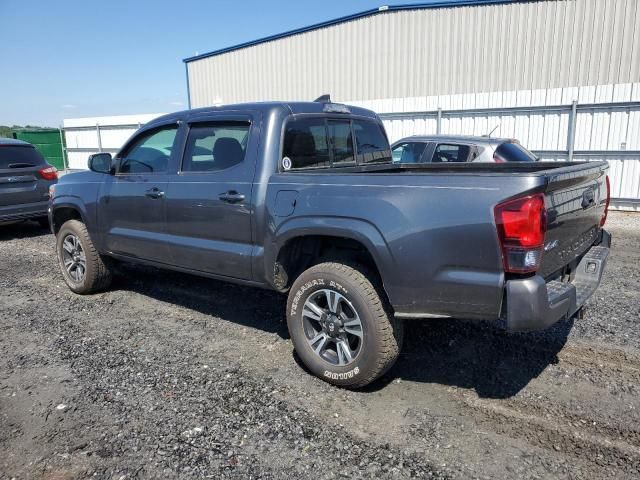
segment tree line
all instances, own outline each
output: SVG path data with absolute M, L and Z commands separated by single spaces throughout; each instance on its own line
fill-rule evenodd
M 22 126 L 16 125 L 10 126 L 0 125 L 0 137 L 9 138 L 13 138 L 13 132 L 23 129 L 36 129 L 34 130 L 45 128 L 40 126 L 28 125 Z

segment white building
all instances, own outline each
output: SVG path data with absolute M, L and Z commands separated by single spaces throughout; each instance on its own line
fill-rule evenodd
M 327 92 L 333 100 L 368 107 L 381 114 L 392 141 L 415 133 L 485 134 L 493 130 L 495 136 L 514 137 L 545 159 L 605 159 L 610 162 L 613 194 L 619 207 L 640 210 L 640 0 L 444 0 L 422 4 L 383 7 L 185 59 L 190 107 L 263 100 L 311 100 Z

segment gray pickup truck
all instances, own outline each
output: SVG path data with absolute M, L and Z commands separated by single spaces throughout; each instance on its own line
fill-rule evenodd
M 352 389 L 367 385 L 391 367 L 401 351 L 404 319 L 455 317 L 503 321 L 513 331 L 540 330 L 575 314 L 599 285 L 609 251 L 611 237 L 603 228 L 609 202 L 606 162 L 474 164 L 393 164 L 386 134 L 378 115 L 368 110 L 324 101 L 300 103 L 256 103 L 183 111 L 158 118 L 141 128 L 112 160 L 109 153 L 90 156 L 89 171 L 65 175 L 50 193 L 49 220 L 57 239 L 57 254 L 65 281 L 72 291 L 83 295 L 108 287 L 114 261 L 136 262 L 288 293 L 286 316 L 292 341 L 301 360 L 314 374 L 331 383 Z

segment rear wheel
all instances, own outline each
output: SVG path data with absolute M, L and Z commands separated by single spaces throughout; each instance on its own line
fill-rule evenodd
M 101 256 L 94 247 L 85 225 L 77 220 L 70 220 L 63 224 L 57 235 L 57 254 L 60 266 L 65 282 L 72 291 L 79 294 L 88 294 L 107 288 L 111 282 L 112 277 L 109 259 Z
M 383 296 L 359 268 L 337 263 L 322 263 L 303 272 L 294 283 L 289 294 L 287 313 L 288 326 L 297 354 L 310 371 L 327 382 L 343 387 L 358 388 L 369 384 L 389 369 L 395 363 L 401 347 L 403 330 L 401 321 L 393 318 Z

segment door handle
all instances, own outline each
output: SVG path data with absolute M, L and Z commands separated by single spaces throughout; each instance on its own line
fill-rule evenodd
M 234 190 L 231 190 L 226 192 L 219 195 L 219 199 L 224 202 L 229 203 L 238 203 L 244 200 L 245 200 L 245 195 L 238 192 Z
M 146 191 L 145 196 L 152 199 L 158 199 L 163 197 L 165 193 L 158 188 L 154 187 Z

